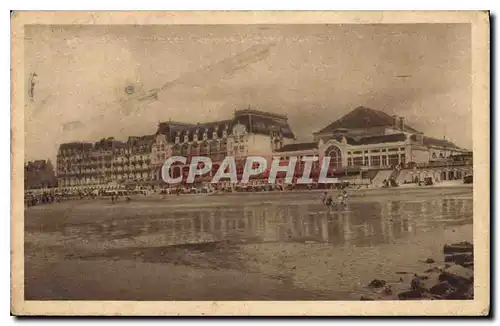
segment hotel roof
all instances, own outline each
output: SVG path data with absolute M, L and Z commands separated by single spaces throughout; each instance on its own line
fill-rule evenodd
M 287 121 L 287 116 L 252 109 L 236 110 L 233 118 L 229 119 L 211 122 L 193 124 L 189 123 L 171 122 L 172 121 L 159 123 L 157 134 L 162 134 L 166 135 L 168 141 L 171 142 L 175 139 L 178 131 L 182 141 L 184 135 L 188 135 L 189 141 L 193 141 L 195 134 L 198 134 L 198 140 L 202 140 L 203 134 L 207 128 L 207 137 L 209 140 L 213 138 L 213 133 L 217 131 L 217 137 L 221 139 L 223 131 L 227 127 L 229 134 L 235 124 L 241 124 L 245 126 L 247 131 L 251 133 L 269 135 L 271 131 L 280 131 L 284 137 L 291 138 L 296 138 Z

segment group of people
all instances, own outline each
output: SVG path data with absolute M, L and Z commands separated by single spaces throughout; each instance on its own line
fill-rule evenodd
M 328 193 L 328 191 L 325 191 L 322 197 L 322 202 L 329 208 L 337 206 L 343 206 L 348 203 L 347 202 L 348 198 L 348 192 L 344 190 L 337 195 L 337 201 L 335 202 L 331 193 Z
M 60 197 L 54 194 L 50 193 L 43 193 L 39 194 L 25 195 L 25 206 L 28 207 L 35 206 L 41 204 L 51 204 L 55 202 L 60 202 Z

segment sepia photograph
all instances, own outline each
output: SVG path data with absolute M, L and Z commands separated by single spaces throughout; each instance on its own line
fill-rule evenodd
M 488 315 L 490 302 L 489 93 L 489 13 L 471 12 L 271 12 L 13 12 L 12 17 L 12 313 L 18 315 L 362 315 Z

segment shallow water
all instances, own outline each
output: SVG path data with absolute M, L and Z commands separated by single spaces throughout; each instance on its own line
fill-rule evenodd
M 412 271 L 426 266 L 420 262 L 431 256 L 442 261 L 442 245 L 448 241 L 472 240 L 472 189 L 450 189 L 420 191 L 354 193 L 346 206 L 329 210 L 319 202 L 320 193 L 289 193 L 213 196 L 177 196 L 151 201 L 137 201 L 112 205 L 107 201 L 78 201 L 30 208 L 26 210 L 25 226 L 27 295 L 38 299 L 60 298 L 170 300 L 288 299 L 293 300 L 317 298 L 326 299 L 352 299 L 365 291 L 364 286 L 371 278 L 388 277 L 398 270 Z M 99 291 L 82 290 L 82 280 L 90 278 L 108 289 Z M 158 282 L 172 290 L 163 293 L 143 279 L 158 274 Z M 223 284 L 225 276 L 235 280 L 231 286 Z M 112 272 L 120 263 L 127 267 L 119 272 Z M 45 274 L 46 280 L 40 284 L 40 273 Z M 162 269 L 167 267 L 170 271 L 162 275 Z M 142 272 L 136 266 L 148 266 Z M 58 290 L 65 281 L 64 291 Z

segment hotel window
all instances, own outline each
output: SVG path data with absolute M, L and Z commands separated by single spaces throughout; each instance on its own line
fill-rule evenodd
M 398 148 L 390 148 L 389 151 L 391 152 L 398 151 Z
M 393 154 L 389 155 L 389 164 L 390 166 L 394 166 L 399 164 L 399 155 L 395 154 L 396 155 Z
M 402 165 L 406 164 L 405 158 L 405 154 L 401 154 L 400 157 L 401 164 L 404 164 Z
M 353 152 L 348 152 L 348 155 L 351 155 L 352 153 Z
M 405 149 L 406 148 L 402 147 L 401 146 L 400 151 L 404 151 Z
M 352 166 L 353 164 L 352 165 L 353 161 L 352 163 L 352 158 L 349 157 L 348 160 L 348 166 Z
M 381 151 L 377 149 L 378 150 L 372 150 L 369 152 L 376 153 L 380 152 Z
M 366 156 L 364 158 L 364 166 L 369 166 L 369 158 L 370 157 Z
M 354 157 L 353 160 L 353 165 L 356 166 L 362 166 L 363 162 L 363 158 L 361 157 Z
M 362 151 L 355 151 L 354 154 L 362 154 Z
M 380 156 L 374 156 L 370 159 L 372 159 L 372 164 L 370 165 L 375 166 L 380 166 L 381 160 L 380 161 Z
M 387 166 L 387 156 L 382 156 L 382 166 Z

